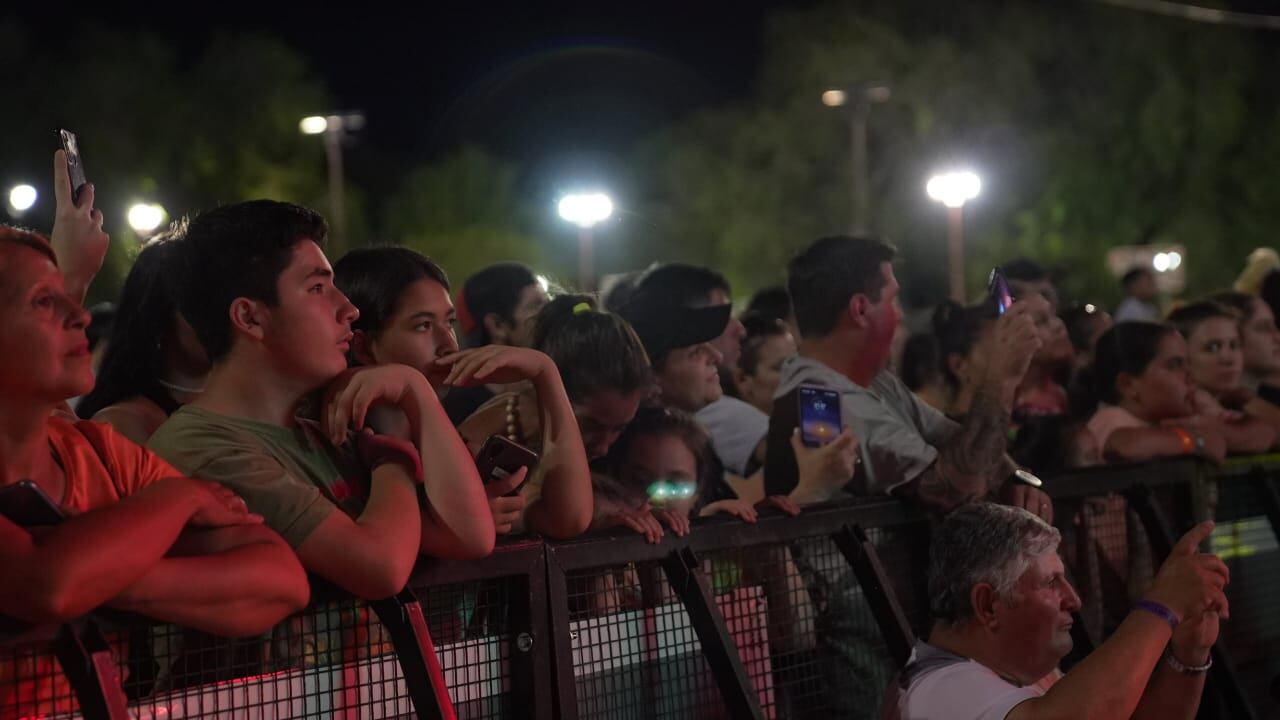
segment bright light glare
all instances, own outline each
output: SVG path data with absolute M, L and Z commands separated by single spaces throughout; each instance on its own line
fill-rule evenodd
M 844 105 L 848 99 L 845 91 L 836 89 L 831 89 L 823 92 L 821 97 L 823 104 L 829 107 L 839 107 Z
M 1162 273 L 1170 270 L 1171 262 L 1168 254 L 1161 252 L 1163 253 L 1158 253 L 1153 257 L 1152 264 L 1155 270 Z
M 302 119 L 299 124 L 301 132 L 305 134 L 312 135 L 324 133 L 328 127 L 328 120 L 323 116 L 309 116 Z
M 1169 266 L 1169 270 L 1176 270 L 1182 264 L 1182 256 L 1177 251 L 1170 251 L 1167 255 Z
M 981 188 L 981 181 L 975 173 L 967 171 L 959 171 L 940 174 L 930 178 L 926 186 L 928 196 L 950 208 L 961 208 L 966 202 L 975 198 L 979 195 Z
M 38 195 L 36 188 L 27 184 L 21 184 L 12 188 L 9 193 L 8 200 L 10 207 L 17 212 L 22 212 L 31 208 L 36 202 Z
M 1091 304 L 1085 304 L 1084 309 L 1087 314 L 1091 314 L 1095 313 L 1097 309 L 1095 305 Z
M 167 216 L 165 209 L 160 205 L 152 203 L 136 203 L 129 208 L 127 215 L 127 220 L 131 228 L 140 233 L 148 233 L 153 231 L 163 224 Z
M 550 286 L 549 279 L 544 275 L 539 274 L 535 276 L 535 278 L 538 284 L 544 293 L 549 291 Z
M 603 193 L 568 194 L 559 201 L 558 212 L 561 218 L 583 228 L 589 228 L 610 217 L 613 210 L 613 204 L 610 198 Z

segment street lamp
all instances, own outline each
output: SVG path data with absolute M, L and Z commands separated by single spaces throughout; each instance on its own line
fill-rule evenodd
M 832 88 L 822 92 L 821 99 L 824 105 L 833 108 L 848 107 L 850 122 L 852 190 L 851 229 L 853 235 L 862 235 L 867 232 L 869 209 L 869 178 L 867 162 L 867 122 L 871 105 L 886 102 L 891 94 L 890 89 L 882 83 L 864 83 L 842 88 Z
M 343 160 L 341 143 L 343 134 L 360 130 L 364 126 L 365 120 L 364 115 L 356 111 L 322 116 L 310 116 L 302 118 L 299 123 L 299 130 L 306 135 L 324 135 L 328 174 L 332 231 L 331 236 L 337 244 L 345 240 L 346 224 L 345 216 Z
M 962 305 L 965 301 L 965 288 L 963 258 L 963 207 L 966 202 L 977 197 L 981 189 L 981 181 L 975 173 L 968 171 L 953 171 L 936 175 L 930 178 L 926 186 L 926 191 L 930 198 L 943 204 L 948 210 L 948 251 L 950 278 L 950 294 L 952 299 Z
M 163 224 L 167 217 L 167 213 L 161 205 L 154 203 L 143 203 L 139 202 L 132 205 L 127 212 L 127 220 L 131 228 L 140 235 L 149 235 Z
M 19 184 L 10 189 L 8 196 L 8 201 L 11 211 L 15 214 L 20 214 L 31 208 L 36 202 L 38 195 L 36 188 L 28 184 Z
M 592 255 L 593 243 L 592 228 L 610 217 L 613 211 L 613 202 L 604 192 L 568 194 L 561 198 L 558 204 L 558 213 L 562 219 L 579 227 L 579 265 L 578 278 L 579 290 L 590 291 L 595 288 L 595 278 Z

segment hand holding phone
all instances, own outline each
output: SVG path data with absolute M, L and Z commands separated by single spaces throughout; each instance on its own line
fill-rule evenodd
M 54 154 L 54 172 L 56 208 L 50 241 L 63 275 L 68 293 L 81 302 L 91 282 L 103 265 L 111 238 L 103 229 L 103 214 L 94 208 L 95 187 L 87 182 L 76 135 L 64 129 L 58 131 L 62 150 Z
M 522 467 L 531 473 L 539 458 L 537 453 L 505 437 L 496 434 L 490 436 L 481 448 L 476 458 L 477 469 L 483 483 L 488 484 L 505 479 Z M 518 493 L 524 482 L 522 482 L 507 495 Z
M 1003 315 L 1014 302 L 1007 282 L 1000 267 L 994 267 L 990 273 L 988 285 L 988 293 L 997 315 Z

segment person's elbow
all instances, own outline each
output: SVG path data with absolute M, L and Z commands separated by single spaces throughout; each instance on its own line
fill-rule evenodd
M 83 588 L 66 576 L 50 576 L 44 573 L 35 573 L 24 584 L 24 589 L 14 603 L 4 609 L 4 614 L 32 624 L 59 624 L 71 621 L 91 611 L 93 607 L 86 604 Z

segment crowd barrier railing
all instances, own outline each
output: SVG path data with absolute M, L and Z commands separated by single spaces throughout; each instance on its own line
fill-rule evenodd
M 754 525 L 722 517 L 699 521 L 685 538 L 669 533 L 657 545 L 622 530 L 556 543 L 533 538 L 508 539 L 481 561 L 423 561 L 400 596 L 366 604 L 318 583 L 310 606 L 259 638 L 222 639 L 132 616 L 102 613 L 57 628 L 0 627 L 0 719 L 34 716 L 58 718 L 564 718 L 876 718 L 882 693 L 930 623 L 925 573 L 931 520 L 903 503 L 882 498 L 809 507 L 798 517 L 765 512 Z M 1280 505 L 1276 500 L 1280 456 L 1234 459 L 1220 468 L 1190 460 L 1088 469 L 1047 478 L 1066 567 L 1084 602 L 1074 631 L 1077 647 L 1067 667 L 1110 634 L 1142 591 L 1180 533 L 1203 517 L 1219 521 L 1209 545 L 1231 566 L 1232 619 L 1224 624 L 1200 717 L 1261 718 L 1280 716 L 1274 695 L 1279 662 L 1280 614 L 1274 607 L 1280 584 Z

